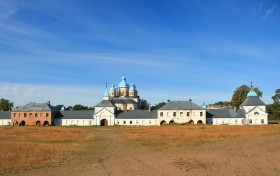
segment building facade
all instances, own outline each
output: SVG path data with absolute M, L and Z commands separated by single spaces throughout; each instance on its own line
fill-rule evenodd
M 172 124 L 177 123 L 181 124 L 185 123 L 198 124 L 205 124 L 206 122 L 206 110 L 189 100 L 190 101 L 169 101 L 162 107 L 158 110 L 158 120 L 159 124 L 157 125 Z
M 220 125 L 267 125 L 268 123 L 268 115 L 266 112 L 266 105 L 259 97 L 254 90 L 253 86 L 251 86 L 251 90 L 250 91 L 247 95 L 247 97 L 240 106 L 240 108 L 238 109 L 231 108 L 225 109 L 217 109 L 207 110 L 207 124 Z
M 248 94 L 246 99 L 241 105 L 239 109 L 229 108 L 207 110 L 205 105 L 201 107 L 189 100 L 190 101 L 168 101 L 164 106 L 157 110 L 152 111 L 146 110 L 140 110 L 140 99 L 136 87 L 134 83 L 130 85 L 126 82 L 126 77 L 123 75 L 117 88 L 113 83 L 109 90 L 106 90 L 101 101 L 96 105 L 94 110 L 68 111 L 62 110 L 58 110 L 49 103 L 36 103 L 32 102 L 14 110 L 8 111 L 0 112 L 0 125 L 17 125 L 21 126 L 28 125 L 57 125 L 68 126 L 72 125 L 81 126 L 92 126 L 133 125 L 141 125 L 145 126 L 154 125 L 179 124 L 201 124 L 224 125 L 264 125 L 268 124 L 268 115 L 266 112 L 266 105 L 256 94 L 253 87 L 251 85 L 251 90 Z
M 24 126 L 27 125 L 38 125 L 38 126 L 42 125 L 46 126 L 55 124 L 54 123 L 54 118 L 56 114 L 58 111 L 57 109 L 50 105 L 50 102 L 44 103 L 37 103 L 31 102 L 27 104 L 12 111 L 11 114 L 11 123 L 14 125 Z

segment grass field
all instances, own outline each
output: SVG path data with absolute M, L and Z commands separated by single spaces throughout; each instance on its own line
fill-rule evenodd
M 82 128 L 60 127 L 15 127 L 11 126 L 7 127 L 0 127 L 0 147 L 1 151 L 0 160 L 0 170 L 12 168 L 17 168 L 21 167 L 28 166 L 40 165 L 49 163 L 56 162 L 67 157 L 70 153 L 74 153 L 79 151 L 79 147 L 82 147 L 87 138 L 87 130 Z
M 15 169 L 28 168 L 32 170 L 32 168 L 49 167 L 58 163 L 68 163 L 67 159 L 70 155 L 75 161 L 75 155 L 78 161 L 80 156 L 92 154 L 91 159 L 87 157 L 87 160 L 93 160 L 98 156 L 102 158 L 98 153 L 109 152 L 114 156 L 114 150 L 118 151 L 118 155 L 126 157 L 125 149 L 133 148 L 141 153 L 145 151 L 150 153 L 155 152 L 161 152 L 167 154 L 175 158 L 173 163 L 179 167 L 183 167 L 182 165 L 189 165 L 184 167 L 189 167 L 192 165 L 206 167 L 207 164 L 194 160 L 194 162 L 182 160 L 181 156 L 179 159 L 172 152 L 179 148 L 183 150 L 192 150 L 193 147 L 202 146 L 206 146 L 219 142 L 227 141 L 227 146 L 230 146 L 232 139 L 250 139 L 253 137 L 258 137 L 275 136 L 280 137 L 280 125 L 254 126 L 216 126 L 194 125 L 172 125 L 170 126 L 164 126 L 142 127 L 136 126 L 126 127 L 122 126 L 104 127 L 12 127 L 8 127 L 4 126 L 0 127 L 0 148 L 2 153 L 0 156 L 0 173 Z

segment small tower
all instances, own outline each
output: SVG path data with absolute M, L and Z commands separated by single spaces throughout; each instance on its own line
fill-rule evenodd
M 128 97 L 129 95 L 128 96 L 129 90 L 129 85 L 126 81 L 126 78 L 124 74 L 121 79 L 121 82 L 119 84 L 119 96 L 121 96 Z
M 114 84 L 112 84 L 110 90 L 110 98 L 113 98 L 117 96 L 116 93 L 116 88 Z
M 132 83 L 129 89 L 129 97 L 137 97 L 137 92 L 136 87 L 134 83 Z
M 249 93 L 248 91 L 247 97 L 252 96 L 258 96 L 254 90 L 254 88 L 252 84 L 252 81 L 251 83 L 251 87 L 250 85 L 251 89 Z
M 103 96 L 103 100 L 109 100 L 109 95 L 108 91 L 105 91 L 104 95 Z

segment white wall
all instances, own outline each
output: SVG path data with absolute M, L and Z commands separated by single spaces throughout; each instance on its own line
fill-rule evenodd
M 114 125 L 115 123 L 115 114 L 114 116 L 115 111 L 115 107 L 96 107 L 95 110 L 94 119 L 93 124 L 99 126 L 101 125 L 101 120 L 106 119 L 108 122 L 108 126 Z
M 207 118 L 207 124 L 218 125 L 244 125 L 242 120 L 245 118 Z
M 61 121 L 61 125 L 64 126 L 69 126 L 73 125 L 80 126 L 92 126 L 93 124 L 93 119 L 62 119 Z
M 13 125 L 11 123 L 11 119 L 0 119 L 0 126 Z
M 144 126 L 151 126 L 158 125 L 158 120 L 156 119 L 115 119 L 115 124 L 118 125 L 124 125 L 131 126 L 135 125 Z
M 173 120 L 175 123 L 187 123 L 192 120 L 193 120 L 194 124 L 197 124 L 198 121 L 201 120 L 203 124 L 206 124 L 206 110 L 158 110 L 158 125 L 160 125 L 161 121 L 166 121 L 167 124 L 171 121 Z M 173 115 L 173 113 L 176 113 L 176 116 Z M 202 113 L 202 116 L 199 114 Z M 162 112 L 162 116 L 161 114 Z

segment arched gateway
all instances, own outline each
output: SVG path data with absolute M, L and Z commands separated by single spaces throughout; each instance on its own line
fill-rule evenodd
M 108 126 L 108 120 L 106 119 L 102 119 L 100 122 L 100 126 Z

